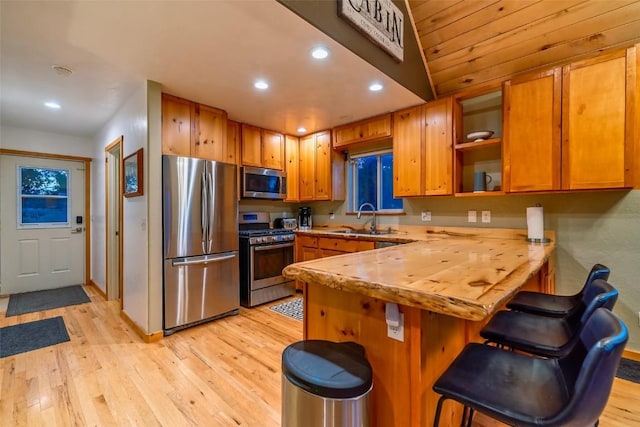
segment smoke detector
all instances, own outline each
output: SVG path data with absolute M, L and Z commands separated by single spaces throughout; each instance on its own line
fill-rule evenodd
M 74 72 L 69 68 L 63 66 L 55 65 L 51 68 L 57 73 L 55 74 L 65 77 L 71 76 L 70 75 Z

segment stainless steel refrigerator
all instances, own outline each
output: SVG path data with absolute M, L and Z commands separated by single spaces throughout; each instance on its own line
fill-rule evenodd
M 231 314 L 237 314 L 239 310 L 239 285 L 237 177 L 235 165 L 200 159 L 163 155 L 163 213 L 164 295 L 164 334 L 168 335 L 179 329 Z

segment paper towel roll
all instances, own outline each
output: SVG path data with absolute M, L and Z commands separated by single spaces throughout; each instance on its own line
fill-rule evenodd
M 535 207 L 527 207 L 527 217 L 528 239 L 537 239 L 542 240 L 544 237 L 544 228 L 543 209 L 540 205 Z

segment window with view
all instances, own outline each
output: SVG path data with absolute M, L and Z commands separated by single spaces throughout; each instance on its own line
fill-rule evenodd
M 384 151 L 360 154 L 350 156 L 349 161 L 348 178 L 349 184 L 349 205 L 351 211 L 355 211 L 364 203 L 370 203 L 380 212 L 402 212 L 403 208 L 403 199 L 393 197 L 393 155 L 391 150 Z
M 17 228 L 56 228 L 69 227 L 70 206 L 69 193 L 70 171 L 65 169 L 55 169 L 18 166 L 18 199 Z

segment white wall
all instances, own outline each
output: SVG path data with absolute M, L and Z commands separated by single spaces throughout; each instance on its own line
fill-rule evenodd
M 92 208 L 91 219 L 92 223 L 92 280 L 106 293 L 105 238 L 105 155 L 104 148 L 119 136 L 123 135 L 122 158 L 126 157 L 140 148 L 144 148 L 144 174 L 147 179 L 149 157 L 148 152 L 147 82 L 143 82 L 93 139 L 93 157 L 91 202 Z M 148 245 L 148 189 L 149 179 L 145 180 L 144 196 L 123 199 L 123 229 L 121 233 L 123 244 L 123 310 L 143 331 L 149 331 Z
M 3 124 L 0 128 L 0 148 L 51 154 L 85 157 L 89 158 L 93 157 L 93 148 L 91 142 L 91 138 L 85 138 L 17 127 L 9 126 Z

